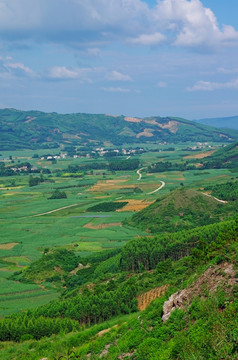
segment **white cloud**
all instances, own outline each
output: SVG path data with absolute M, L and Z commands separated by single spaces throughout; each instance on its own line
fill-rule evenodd
M 30 68 L 19 62 L 17 63 L 5 63 L 4 65 L 6 69 L 10 70 L 13 74 L 18 75 L 28 76 L 32 77 L 36 76 L 36 73 Z
M 79 82 L 86 82 L 91 83 L 92 81 L 91 76 L 93 75 L 94 78 L 99 75 L 100 77 L 104 70 L 103 68 L 97 67 L 89 67 L 81 68 L 77 67 L 73 68 L 68 68 L 65 66 L 55 66 L 48 69 L 43 77 L 47 79 L 54 80 L 75 80 L 77 79 L 81 81 Z
M 124 82 L 133 81 L 131 77 L 130 76 L 119 72 L 114 70 L 115 71 L 113 71 L 107 76 L 108 80 L 115 81 L 119 81 Z
M 164 42 L 174 46 L 192 47 L 200 49 L 218 47 L 222 45 L 230 46 L 238 43 L 238 33 L 230 24 L 220 26 L 215 15 L 211 9 L 205 7 L 201 0 L 157 0 L 157 5 L 149 8 L 144 0 L 33 0 L 0 0 L 0 34 L 1 40 L 9 41 L 15 44 L 28 41 L 61 43 L 76 47 L 87 47 L 89 55 L 98 56 L 102 45 L 118 41 L 147 46 L 155 46 Z
M 107 87 L 109 88 L 103 87 L 102 90 L 105 91 L 110 92 L 114 92 L 125 93 L 130 92 L 130 89 L 126 88 L 116 87 Z
M 2 38 L 10 41 L 32 39 L 35 41 L 41 40 L 45 41 L 60 42 L 67 44 L 91 44 L 90 48 L 96 48 L 95 44 L 100 44 L 105 42 L 123 38 L 127 34 L 137 34 L 149 20 L 150 11 L 148 6 L 144 1 L 140 0 L 57 0 L 0 0 L 0 34 Z
M 71 70 L 64 66 L 56 66 L 51 68 L 50 68 L 47 75 L 48 78 L 56 80 L 77 79 L 79 75 L 79 73 L 75 70 Z
M 150 46 L 157 45 L 166 40 L 166 36 L 158 32 L 154 32 L 156 33 L 148 34 L 142 34 L 135 38 L 132 38 L 128 39 L 129 42 L 140 45 L 145 45 Z
M 0 77 L 3 79 L 12 79 L 18 77 L 34 78 L 38 77 L 37 73 L 35 73 L 32 69 L 20 62 L 12 62 L 13 59 L 10 57 L 0 57 Z
M 238 78 L 232 80 L 231 81 L 222 83 L 205 81 L 199 81 L 189 88 L 187 88 L 187 91 L 211 91 L 223 89 L 238 89 Z
M 223 25 L 222 31 L 220 30 L 215 16 L 211 9 L 204 7 L 200 0 L 159 0 L 154 15 L 155 20 L 165 29 L 166 28 L 172 32 L 175 37 L 174 40 L 174 45 L 179 46 L 197 47 L 198 46 L 216 46 L 221 43 L 226 44 L 233 42 L 238 42 L 238 32 L 231 26 Z

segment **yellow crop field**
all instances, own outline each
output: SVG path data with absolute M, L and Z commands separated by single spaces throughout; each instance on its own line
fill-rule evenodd
M 0 250 L 12 250 L 15 246 L 19 244 L 20 243 L 15 243 L 14 242 L 10 243 L 0 244 Z
M 122 199 L 124 200 L 119 200 L 119 202 L 123 202 L 126 201 L 129 203 L 121 209 L 117 210 L 118 212 L 131 211 L 139 211 L 145 208 L 153 202 L 146 200 L 127 199 Z

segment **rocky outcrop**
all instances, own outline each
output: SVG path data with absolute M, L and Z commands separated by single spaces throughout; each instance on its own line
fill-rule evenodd
M 232 264 L 225 262 L 215 266 L 211 266 L 206 270 L 204 274 L 199 277 L 191 286 L 185 289 L 179 291 L 171 295 L 168 300 L 164 303 L 163 308 L 163 314 L 162 319 L 164 322 L 167 321 L 173 311 L 178 308 L 184 308 L 190 305 L 193 297 L 198 296 L 204 296 L 204 291 L 207 290 L 211 293 L 214 293 L 219 286 L 226 285 L 224 288 L 227 292 L 231 291 L 233 285 L 238 283 L 238 278 L 236 278 L 236 273 L 234 269 Z

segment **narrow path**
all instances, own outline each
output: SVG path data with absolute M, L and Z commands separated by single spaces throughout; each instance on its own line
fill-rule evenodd
M 71 205 L 70 205 L 56 209 L 43 213 L 38 214 L 30 216 L 31 217 L 36 217 L 41 216 L 52 213 L 65 209 L 79 205 L 80 204 L 73 204 Z
M 139 176 L 137 180 L 140 181 L 142 177 L 142 175 L 140 171 L 141 171 L 145 168 L 143 167 L 138 170 L 137 171 L 138 176 Z
M 160 190 L 165 186 L 165 182 L 160 180 L 161 184 L 161 186 L 153 191 L 146 194 L 148 195 L 152 194 Z
M 202 194 L 206 195 L 206 196 L 214 198 L 215 200 L 221 203 L 228 203 L 228 201 L 225 201 L 217 198 L 213 196 L 206 193 L 202 192 Z

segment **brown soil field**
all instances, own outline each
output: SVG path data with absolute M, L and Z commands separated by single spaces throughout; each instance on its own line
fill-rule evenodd
M 136 137 L 139 138 L 142 136 L 149 137 L 155 136 L 153 135 L 154 134 L 148 131 L 144 130 L 143 132 L 137 134 Z
M 163 286 L 156 288 L 153 289 L 147 292 L 140 294 L 137 300 L 138 300 L 138 309 L 141 311 L 145 310 L 150 303 L 157 298 L 163 296 L 168 287 L 167 285 L 163 285 Z
M 119 226 L 123 226 L 122 225 L 120 222 L 116 223 L 117 222 L 113 223 L 102 224 L 94 225 L 90 222 L 91 223 L 86 224 L 83 226 L 84 228 L 95 229 L 95 230 L 99 229 L 103 229 L 111 227 Z
M 106 114 L 105 115 L 105 116 L 117 118 L 118 116 L 119 115 Z
M 162 124 L 158 123 L 158 127 L 159 126 L 163 129 L 169 129 L 170 132 L 175 134 L 177 132 L 178 128 L 178 122 L 176 121 L 170 121 L 166 124 Z
M 124 119 L 125 121 L 138 123 L 142 121 L 142 119 L 131 117 L 125 117 Z
M 122 202 L 126 201 L 129 203 L 121 209 L 117 210 L 118 212 L 131 211 L 139 211 L 145 208 L 150 205 L 153 201 L 142 200 L 128 199 L 119 200 L 119 202 Z
M 0 250 L 12 250 L 13 248 L 14 247 L 20 243 L 7 243 L 5 244 L 0 244 Z
M 120 189 L 126 187 L 126 188 L 130 187 L 134 187 L 134 185 L 121 185 L 121 184 L 126 182 L 129 181 L 125 179 L 115 180 L 117 179 L 113 180 L 98 181 L 97 184 L 93 185 L 88 191 L 93 192 L 103 192 L 109 190 L 115 190 Z
M 209 151 L 204 153 L 194 154 L 196 155 L 189 155 L 182 158 L 184 159 L 202 159 L 211 155 L 216 151 L 214 150 Z
M 25 123 L 29 123 L 36 119 L 36 117 L 32 117 L 28 116 L 26 119 L 28 120 L 24 121 Z

